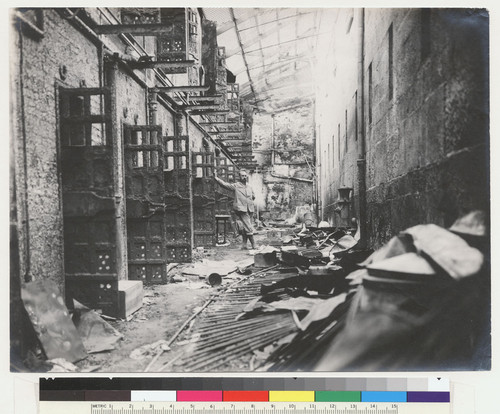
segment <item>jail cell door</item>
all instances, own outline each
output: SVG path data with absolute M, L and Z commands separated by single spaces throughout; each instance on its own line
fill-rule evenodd
M 189 161 L 189 156 L 190 152 L 188 136 L 163 136 L 164 152 L 164 192 L 165 214 L 165 240 L 166 246 L 167 262 L 174 263 L 190 262 L 192 258 L 192 191 Z
M 234 230 L 233 204 L 234 200 L 234 191 L 226 189 L 219 185 L 216 185 L 215 190 L 215 215 L 231 215 L 231 230 Z M 217 172 L 217 176 L 226 182 L 233 183 L 235 182 L 235 169 L 234 165 L 230 163 L 226 157 L 215 157 L 215 168 Z M 218 239 L 219 235 L 217 235 Z
M 72 298 L 92 308 L 99 309 L 109 315 L 116 315 L 118 311 L 118 289 L 116 227 L 116 214 L 114 198 L 114 167 L 109 122 L 109 90 L 104 88 L 79 88 L 75 89 L 59 88 L 60 135 L 61 149 L 61 171 L 63 210 L 65 278 L 66 284 L 66 296 L 69 308 L 73 307 Z
M 129 280 L 139 280 L 149 284 L 166 282 L 166 252 L 164 236 L 164 223 L 165 219 L 163 193 L 164 189 L 163 168 L 163 150 L 161 140 L 161 127 L 154 125 L 124 125 L 125 163 L 125 187 L 127 206 L 127 232 Z
M 233 210 L 234 192 L 230 190 L 226 189 L 221 186 L 216 186 L 215 190 L 216 194 L 216 202 L 215 206 L 216 214 L 221 215 L 227 215 L 231 214 Z M 215 159 L 216 163 L 215 168 L 217 172 L 218 177 L 225 181 L 230 183 L 234 183 L 235 179 L 235 172 L 234 165 L 229 163 L 227 157 L 216 157 Z
M 215 180 L 213 179 L 214 157 L 214 153 L 200 152 L 192 154 L 193 164 L 193 205 L 194 227 L 194 243 L 196 247 L 203 246 L 213 246 L 215 242 Z

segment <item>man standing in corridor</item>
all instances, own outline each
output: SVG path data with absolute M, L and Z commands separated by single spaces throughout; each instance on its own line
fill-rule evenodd
M 234 183 L 234 184 L 226 182 L 217 177 L 215 172 L 214 178 L 221 186 L 229 190 L 234 191 L 234 201 L 233 206 L 236 217 L 236 223 L 239 231 L 242 235 L 243 241 L 242 249 L 247 249 L 247 240 L 249 240 L 253 249 L 255 249 L 254 235 L 254 231 L 252 223 L 252 218 L 254 210 L 254 205 L 253 201 L 255 198 L 252 188 L 248 185 L 248 173 L 244 170 L 239 170 L 239 181 Z

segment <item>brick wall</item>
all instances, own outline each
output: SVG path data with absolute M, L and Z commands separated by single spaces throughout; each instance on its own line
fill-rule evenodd
M 45 36 L 41 39 L 36 40 L 28 36 L 19 37 L 17 32 L 13 32 L 13 54 L 11 59 L 12 67 L 20 75 L 12 92 L 12 100 L 15 94 L 22 103 L 18 113 L 24 130 L 16 139 L 16 169 L 17 177 L 16 184 L 19 196 L 18 203 L 21 214 L 19 226 L 20 232 L 20 256 L 21 276 L 27 280 L 41 278 L 52 279 L 62 287 L 63 273 L 63 256 L 61 193 L 59 178 L 58 142 L 57 135 L 58 121 L 56 105 L 56 82 L 67 87 L 78 87 L 84 82 L 87 87 L 99 87 L 98 55 L 96 47 L 57 13 L 52 10 L 46 10 L 44 28 Z M 61 81 L 60 68 L 66 67 L 66 79 Z
M 162 125 L 162 132 L 164 136 L 173 136 L 175 132 L 174 126 L 175 124 L 175 118 L 174 114 L 163 106 L 158 104 L 157 117 L 157 124 Z

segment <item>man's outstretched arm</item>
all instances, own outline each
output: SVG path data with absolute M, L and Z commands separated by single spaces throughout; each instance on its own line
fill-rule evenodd
M 235 186 L 233 184 L 229 183 L 226 182 L 219 178 L 215 175 L 214 174 L 214 179 L 223 187 L 229 190 L 235 190 Z

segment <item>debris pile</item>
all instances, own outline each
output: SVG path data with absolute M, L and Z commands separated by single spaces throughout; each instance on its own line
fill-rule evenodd
M 332 371 L 351 370 L 377 371 L 384 370 L 487 369 L 489 362 L 489 291 L 490 287 L 488 253 L 466 242 L 475 233 L 476 245 L 485 246 L 486 231 L 478 235 L 475 226 L 469 233 L 461 226 L 462 234 L 431 224 L 411 227 L 392 239 L 360 264 L 361 268 L 350 273 L 346 278 L 351 284 L 343 306 L 338 306 L 332 313 L 296 336 L 290 344 L 277 348 L 267 359 L 265 369 L 273 371 L 304 370 Z M 342 259 L 337 263 L 342 266 Z
M 477 216 L 459 220 L 450 230 L 431 224 L 414 226 L 402 232 L 377 251 L 357 249 L 358 237 L 350 231 L 327 228 L 303 228 L 284 234 L 272 234 L 272 243 L 260 248 L 254 258 L 256 266 L 277 264 L 272 271 L 262 270 L 259 276 L 246 279 L 219 296 L 196 323 L 184 357 L 178 362 L 182 370 L 195 371 L 235 369 L 227 364 L 238 357 L 242 369 L 276 371 L 402 370 L 469 369 L 487 369 L 489 365 L 489 258 L 486 227 Z
M 25 367 L 38 371 L 51 372 L 89 372 L 99 369 L 99 366 L 88 367 L 83 370 L 72 364 L 84 360 L 90 354 L 113 350 L 117 342 L 124 337 L 96 312 L 75 301 L 75 308 L 71 315 L 64 302 L 63 298 L 57 285 L 49 280 L 37 280 L 22 285 L 21 296 L 26 313 L 30 321 L 38 341 L 39 353 L 29 352 L 24 362 Z
M 229 362 L 266 346 L 288 335 L 297 329 L 292 317 L 289 312 L 283 310 L 256 318 L 244 318 L 244 310 L 248 303 L 258 295 L 262 282 L 271 283 L 286 278 L 288 274 L 267 268 L 264 272 L 256 273 L 233 284 L 220 294 L 216 301 L 208 308 L 196 322 L 196 327 L 184 356 L 173 365 L 184 371 L 206 371 L 218 368 Z
M 233 370 L 243 368 L 254 370 L 266 364 L 268 358 L 278 349 L 284 349 L 298 338 L 306 336 L 329 316 L 338 314 L 343 315 L 347 306 L 350 286 L 346 278 L 349 272 L 344 269 L 357 268 L 356 262 L 367 258 L 371 252 L 351 249 L 358 243 L 348 232 L 342 230 L 299 227 L 282 231 L 269 230 L 266 235 L 268 243 L 257 250 L 253 259 L 253 274 L 236 282 L 220 294 L 207 310 L 196 320 L 192 335 L 182 343 L 186 345 L 184 357 L 172 365 L 183 371 Z M 199 267 L 205 275 L 213 271 L 209 262 Z M 243 359 L 244 366 L 235 367 L 229 362 Z M 335 257 L 331 252 L 336 251 Z
M 285 371 L 371 371 L 406 370 L 489 369 L 491 362 L 490 335 L 490 274 L 488 226 L 483 213 L 475 212 L 458 220 L 448 230 L 433 224 L 418 225 L 401 232 L 376 251 L 360 248 L 357 229 L 337 229 L 328 227 L 266 228 L 265 241 L 253 255 L 240 260 L 203 260 L 190 266 L 176 266 L 177 276 L 190 289 L 206 289 L 211 295 L 204 305 L 197 308 L 170 338 L 141 346 L 130 353 L 129 358 L 148 361 L 145 371 Z M 82 360 L 90 353 L 111 350 L 122 336 L 98 314 L 87 308 L 76 307 L 71 319 L 56 285 L 49 282 L 33 282 L 22 287 L 22 298 L 27 314 L 50 365 L 42 367 L 53 372 L 77 370 L 72 363 Z

